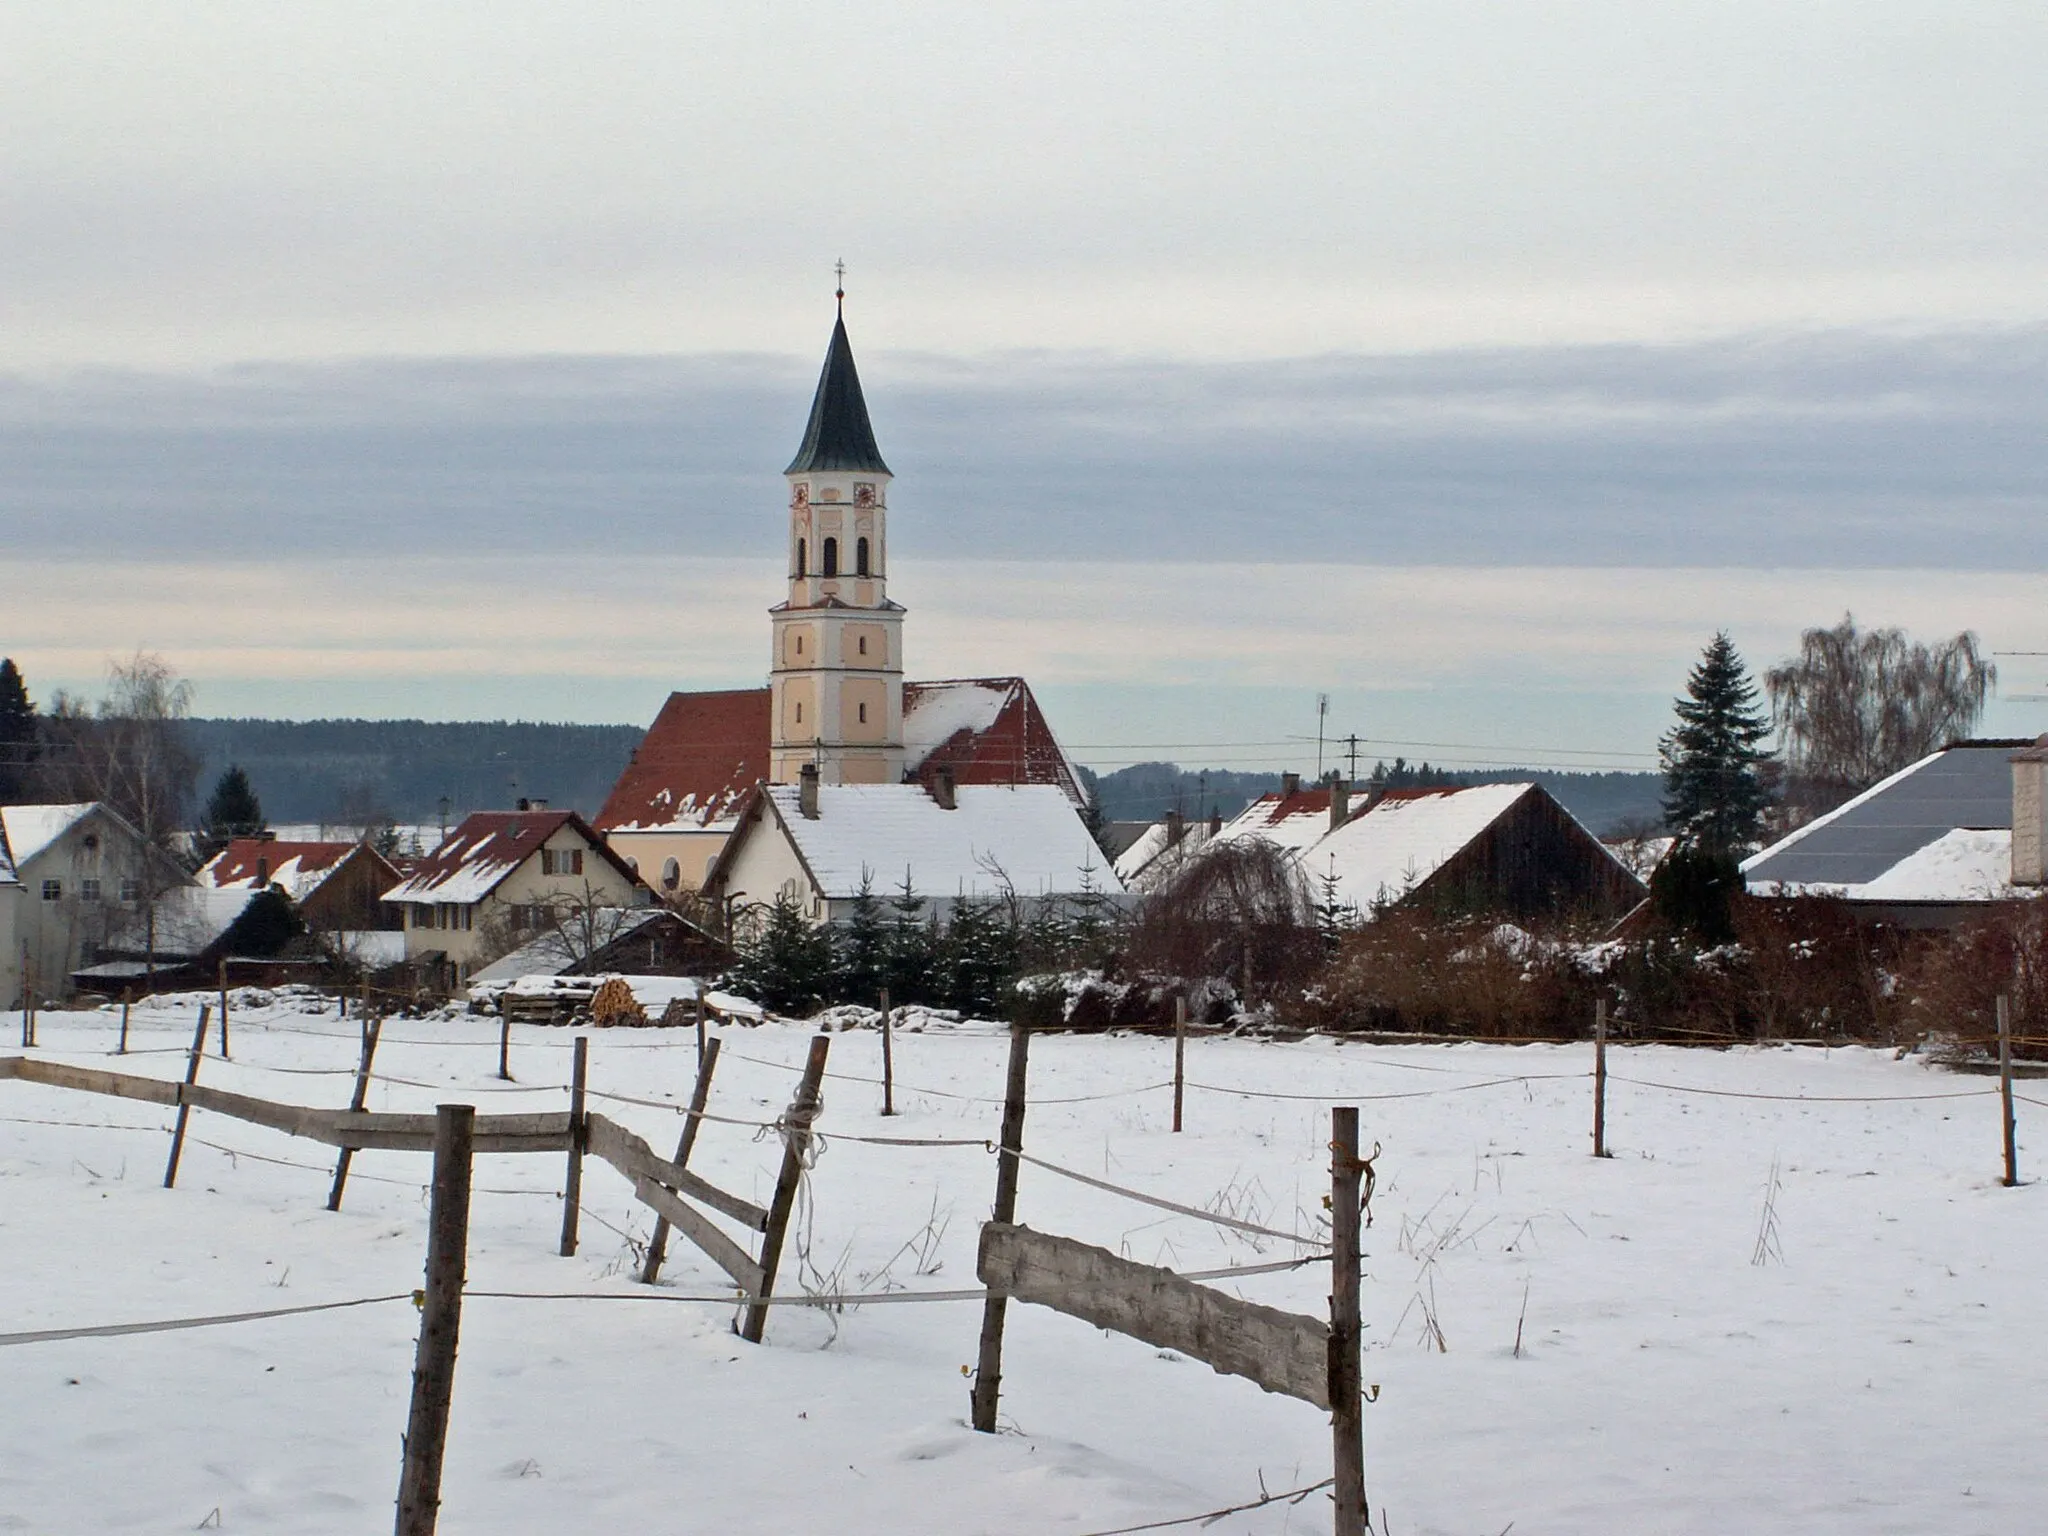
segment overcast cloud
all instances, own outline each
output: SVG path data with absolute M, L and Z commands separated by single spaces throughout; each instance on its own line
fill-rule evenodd
M 1238 744 L 1296 733 L 1320 689 L 1381 735 L 1647 760 L 1690 659 L 1722 623 L 1762 663 L 1838 612 L 2042 652 L 2048 509 L 2048 9 L 2019 0 L 1475 0 L 918 3 L 367 0 L 347 7 L 0 0 L 0 640 L 41 688 L 93 685 L 101 657 L 151 645 L 194 676 L 204 710 L 647 717 L 664 686 L 758 679 L 782 533 L 780 470 L 798 437 L 829 320 L 831 262 L 849 261 L 849 319 L 895 486 L 892 553 L 915 672 L 1030 671 L 1099 758 L 1144 741 Z M 2012 656 L 1992 726 L 2038 731 L 2044 664 Z
M 881 353 L 866 368 L 877 432 L 899 478 L 894 532 L 898 559 L 1309 561 L 1391 564 L 2029 568 L 2048 566 L 2048 330 L 1894 338 L 1833 334 L 1710 342 L 1197 364 L 1038 353 L 951 360 Z M 780 469 L 801 434 L 813 361 L 736 357 L 262 365 L 194 377 L 80 375 L 0 386 L 0 486 L 21 552 L 62 553 L 84 537 L 123 551 L 238 558 L 564 550 L 598 538 L 623 552 L 770 556 L 782 547 Z

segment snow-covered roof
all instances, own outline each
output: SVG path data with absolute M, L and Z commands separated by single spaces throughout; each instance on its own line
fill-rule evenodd
M 27 865 L 72 827 L 99 808 L 97 802 L 60 804 L 16 805 L 0 807 L 0 824 L 4 824 L 6 842 L 16 867 Z
M 6 832 L 4 820 L 0 820 L 0 886 L 19 884 L 16 873 Z
M 234 840 L 198 871 L 199 884 L 216 888 L 252 890 L 260 883 L 281 886 L 294 902 L 302 902 L 340 868 L 361 843 L 335 841 L 286 841 L 272 839 L 240 838 Z
M 199 956 L 224 934 L 254 898 L 249 888 L 220 889 L 193 885 L 178 885 L 162 892 L 154 902 L 154 949 L 160 958 Z M 135 954 L 150 946 L 149 914 L 140 907 L 126 910 L 107 948 Z
M 919 785 L 821 785 L 817 818 L 802 816 L 797 786 L 768 786 L 764 792 L 824 897 L 837 900 L 857 896 L 865 877 L 879 897 L 901 889 L 907 873 L 913 892 L 924 897 L 989 896 L 1012 890 L 1021 895 L 1070 894 L 1083 890 L 1084 869 L 1096 890 L 1115 895 L 1123 890 L 1065 792 L 1055 785 L 960 785 L 955 792 L 956 809 L 946 810 Z
M 1748 891 L 1758 896 L 1828 895 L 1852 901 L 1898 904 L 1948 904 L 2004 901 L 2041 894 L 2037 889 L 2011 883 L 2012 758 L 2033 748 L 2029 740 L 1965 741 L 1924 757 L 1743 862 Z
M 1173 839 L 1170 823 L 1163 821 L 1148 826 L 1114 861 L 1115 872 L 1126 887 L 1135 890 L 1150 891 L 1181 867 L 1192 854 L 1208 843 L 1212 834 L 1207 822 L 1184 823 L 1178 840 Z
M 1353 792 L 1349 817 L 1333 831 L 1330 824 L 1330 790 L 1323 788 L 1268 795 L 1252 803 L 1215 836 L 1216 843 L 1260 838 L 1292 854 L 1304 875 L 1317 883 L 1334 876 L 1336 900 L 1363 913 L 1408 895 L 1538 787 L 1527 782 L 1392 790 L 1371 801 L 1364 792 Z
M 367 930 L 339 930 L 328 936 L 357 965 L 374 970 L 383 970 L 400 964 L 406 959 L 406 936 L 402 930 L 371 929 Z
M 581 959 L 568 933 L 552 929 L 471 974 L 474 982 L 507 981 L 525 976 L 558 976 Z M 595 909 L 586 916 L 593 926 L 590 931 L 600 948 L 672 916 L 664 907 L 620 908 Z M 575 925 L 580 929 L 587 918 L 579 912 Z
M 448 838 L 419 864 L 411 876 L 381 897 L 386 902 L 473 904 L 482 900 L 541 848 L 555 833 L 566 827 L 576 830 L 586 850 L 613 865 L 627 880 L 637 882 L 637 878 L 574 811 L 528 811 L 473 813 L 449 834 Z
M 906 775 L 929 781 L 934 769 L 950 767 L 960 784 L 1053 784 L 1062 788 L 1076 807 L 1087 803 L 1080 772 L 1058 740 L 1025 679 L 1017 676 L 905 683 L 903 703 Z

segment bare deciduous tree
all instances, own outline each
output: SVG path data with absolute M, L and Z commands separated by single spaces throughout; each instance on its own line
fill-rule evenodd
M 1765 678 L 1794 793 L 1810 814 L 1830 807 L 1971 731 L 1981 715 L 1997 676 L 1972 631 L 1930 646 L 1912 642 L 1900 628 L 1860 630 L 1849 613 L 1835 627 L 1806 630 L 1799 655 L 1770 670 Z
M 1294 857 L 1268 841 L 1252 838 L 1239 841 L 1211 841 L 1146 898 L 1132 928 L 1128 956 L 1137 967 L 1185 977 L 1226 976 L 1236 980 L 1241 996 L 1268 995 L 1310 975 L 1323 958 L 1312 893 Z

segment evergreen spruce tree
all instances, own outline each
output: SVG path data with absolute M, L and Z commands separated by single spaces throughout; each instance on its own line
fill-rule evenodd
M 1665 781 L 1664 810 L 1668 828 L 1684 843 L 1715 857 L 1732 854 L 1756 841 L 1771 797 L 1760 771 L 1771 755 L 1760 746 L 1771 730 L 1754 686 L 1727 633 L 1717 633 L 1687 680 L 1687 697 L 1675 703 L 1678 723 L 1659 745 Z
M 793 1016 L 806 1016 L 818 1008 L 831 986 L 835 966 L 831 933 L 807 921 L 796 898 L 779 893 L 764 922 L 738 946 L 738 958 L 727 979 L 731 985 L 775 1012 Z
M 1071 938 L 1068 967 L 1076 969 L 1107 969 L 1121 936 L 1121 913 L 1110 896 L 1100 887 L 1091 864 L 1080 869 L 1079 889 L 1070 901 L 1067 924 Z
M 947 1005 L 965 1014 L 987 1017 L 999 1015 L 1018 966 L 1018 935 L 1003 903 L 964 897 L 957 901 L 947 922 L 943 950 L 943 965 Z
M 835 934 L 837 963 L 834 985 L 834 1000 L 877 1007 L 880 991 L 889 985 L 889 928 L 879 899 L 873 893 L 871 877 L 865 869 L 848 918 Z
M 34 794 L 33 777 L 40 750 L 41 725 L 34 705 L 29 698 L 22 675 L 12 658 L 0 659 L 0 804 L 24 803 Z
M 1318 932 L 1327 950 L 1334 950 L 1355 919 L 1355 911 L 1341 898 L 1339 880 L 1332 854 L 1327 871 L 1317 876 L 1318 896 L 1315 909 Z
M 305 935 L 307 930 L 300 913 L 286 894 L 272 885 L 256 892 L 222 935 L 217 947 L 222 955 L 249 958 L 269 958 L 279 955 L 295 940 Z
M 238 837 L 256 836 L 265 830 L 266 824 L 261 807 L 245 772 L 239 765 L 230 765 L 217 780 L 206 807 L 203 829 L 207 841 L 217 848 Z
M 934 973 L 938 949 L 935 921 L 926 911 L 926 902 L 915 893 L 910 872 L 906 869 L 903 885 L 889 901 L 886 947 L 886 970 L 893 1003 L 943 1004 L 943 987 Z

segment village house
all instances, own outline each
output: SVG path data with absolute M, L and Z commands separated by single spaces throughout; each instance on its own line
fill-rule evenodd
M 1260 797 L 1208 839 L 1208 848 L 1254 837 L 1289 852 L 1317 901 L 1332 901 L 1364 918 L 1396 904 L 1447 914 L 1482 912 L 1520 919 L 1575 916 L 1606 921 L 1623 915 L 1647 895 L 1646 887 L 1624 864 L 1538 784 L 1525 783 L 1398 789 L 1358 796 L 1334 774 L 1324 786 L 1303 789 L 1298 775 L 1287 774 L 1280 792 Z
M 144 949 L 174 947 L 187 909 L 175 894 L 192 881 L 165 853 L 150 848 L 142 835 L 112 809 L 99 802 L 0 806 L 0 827 L 23 898 L 10 948 L 40 996 L 68 996 L 74 975 L 134 933 Z
M 1079 899 L 1121 900 L 1125 892 L 1067 797 L 1058 786 L 958 784 L 942 769 L 931 784 L 828 784 L 807 764 L 795 786 L 763 785 L 747 798 L 706 890 L 739 928 L 779 899 L 793 901 L 804 916 L 817 923 L 844 922 L 864 893 L 880 902 L 916 896 L 923 914 L 944 917 L 961 901 L 997 898 L 1070 904 Z
M 1763 899 L 1792 899 L 1819 896 L 1846 902 L 1862 920 L 1910 928 L 1948 928 L 2006 904 L 2041 897 L 2044 889 L 2044 773 L 2048 773 L 2048 735 L 2037 739 L 1973 740 L 1957 743 L 1919 760 L 1751 857 L 1742 866 L 1748 892 Z
M 888 491 L 892 476 L 878 450 L 842 317 L 835 324 L 802 442 L 788 469 L 787 580 L 782 599 L 771 610 L 771 667 L 766 688 L 670 695 L 594 823 L 614 850 L 666 897 L 703 887 L 738 827 L 741 808 L 758 783 L 793 786 L 805 765 L 817 769 L 821 785 L 933 786 L 942 772 L 957 786 L 1037 786 L 1055 788 L 1077 812 L 1088 804 L 1080 772 L 1060 745 L 1027 683 L 1018 676 L 905 682 L 902 633 L 906 610 L 888 595 Z
M 528 808 L 470 814 L 400 883 L 384 893 L 382 899 L 404 911 L 405 959 L 443 988 L 457 987 L 480 965 L 581 912 L 631 907 L 652 901 L 651 894 L 627 863 L 575 812 Z
M 4 824 L 0 824 L 0 998 L 10 999 L 9 1006 L 20 1007 L 26 1000 L 21 989 L 22 977 L 20 967 L 21 946 L 20 933 L 25 891 L 16 876 L 5 834 Z
M 234 839 L 200 869 L 194 879 L 203 888 L 251 892 L 274 887 L 288 896 L 308 929 L 316 934 L 397 929 L 401 915 L 383 901 L 383 894 L 405 878 L 399 869 L 364 841 L 286 841 L 266 836 Z

